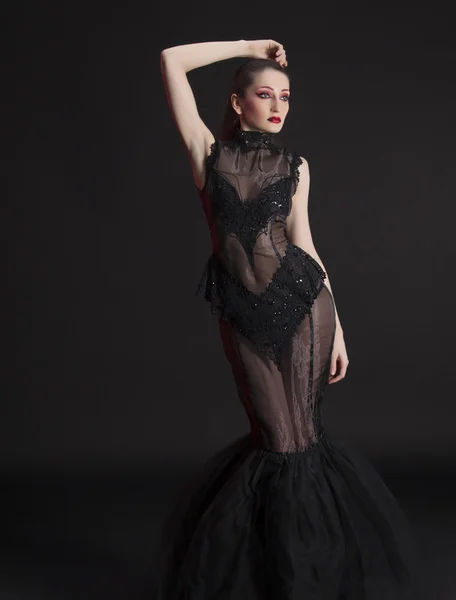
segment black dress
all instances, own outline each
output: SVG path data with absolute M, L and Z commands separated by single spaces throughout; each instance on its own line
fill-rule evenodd
M 335 312 L 332 295 L 324 280 L 327 276 L 315 259 L 286 238 L 286 220 L 298 182 L 301 159 L 297 153 L 280 146 L 274 133 L 238 130 L 231 141 L 216 140 L 206 161 L 206 183 L 200 195 L 210 228 L 213 250 L 196 293 L 207 300 L 218 319 L 224 348 L 234 376 L 238 392 L 250 423 L 250 432 L 215 454 L 187 485 L 163 526 L 159 557 L 159 600 L 398 600 L 415 598 L 412 579 L 415 550 L 409 523 L 388 488 L 370 463 L 359 452 L 327 438 L 321 419 L 321 405 L 328 378 L 335 331 Z

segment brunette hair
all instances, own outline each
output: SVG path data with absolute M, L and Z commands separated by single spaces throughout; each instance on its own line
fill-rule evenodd
M 225 109 L 223 117 L 217 132 L 218 139 L 223 140 L 228 140 L 232 139 L 237 129 L 240 129 L 240 118 L 232 106 L 231 101 L 231 94 L 235 93 L 242 98 L 245 96 L 246 89 L 252 84 L 257 74 L 267 69 L 272 69 L 286 74 L 290 81 L 290 76 L 284 67 L 280 66 L 277 62 L 271 59 L 254 58 L 248 60 L 239 66 L 235 72 L 232 80 L 231 89 Z

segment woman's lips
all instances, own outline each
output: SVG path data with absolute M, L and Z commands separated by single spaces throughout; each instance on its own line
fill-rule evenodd
M 270 120 L 271 122 L 280 123 L 281 121 L 282 120 L 278 117 L 272 117 L 267 120 Z

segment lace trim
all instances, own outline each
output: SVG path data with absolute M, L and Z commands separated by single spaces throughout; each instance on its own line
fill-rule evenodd
M 299 182 L 300 178 L 300 174 L 299 167 L 303 164 L 303 160 L 297 152 L 293 151 L 290 152 L 291 157 L 290 164 L 290 172 L 296 183 L 296 186 Z
M 206 157 L 204 162 L 205 170 L 205 179 L 204 184 L 200 191 L 201 192 L 206 189 L 209 179 L 211 173 L 216 160 L 218 155 L 218 141 L 217 139 L 211 144 L 209 153 Z

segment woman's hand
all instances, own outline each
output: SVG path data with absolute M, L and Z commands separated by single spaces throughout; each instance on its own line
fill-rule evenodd
M 349 362 L 346 350 L 345 343 L 342 330 L 338 324 L 336 330 L 335 337 L 331 361 L 329 383 L 334 383 L 344 378 L 346 373 Z
M 273 60 L 279 63 L 283 67 L 289 66 L 286 57 L 286 53 L 282 44 L 271 39 L 267 39 L 265 40 L 248 40 L 249 57 L 254 58 L 264 58 Z

